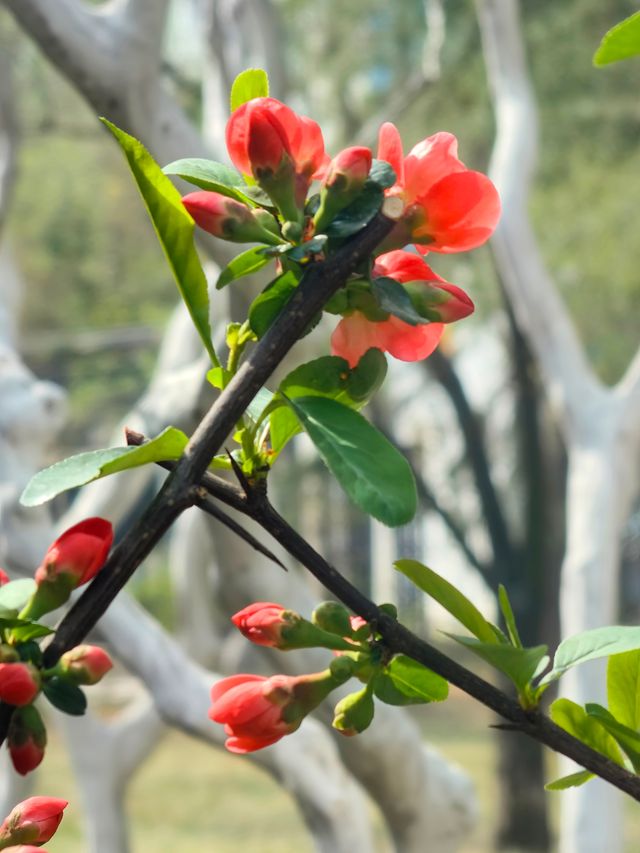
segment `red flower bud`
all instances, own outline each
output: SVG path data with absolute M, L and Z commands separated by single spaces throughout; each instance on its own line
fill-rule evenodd
M 222 239 L 234 242 L 277 242 L 274 233 L 267 231 L 257 219 L 255 214 L 243 203 L 215 192 L 203 191 L 196 191 L 185 196 L 182 200 L 184 206 L 195 221 L 202 229 Z
M 63 816 L 63 812 L 68 804 L 66 800 L 50 797 L 38 796 L 27 799 L 16 805 L 0 826 L 0 842 L 13 842 L 17 845 L 27 845 L 23 847 L 18 846 L 16 849 L 29 851 L 38 848 L 52 838 L 58 828 Z M 32 847 L 32 842 L 37 847 Z
M 40 567 L 36 570 L 35 577 L 37 589 L 19 616 L 35 620 L 66 602 L 72 590 L 92 579 L 104 564 L 110 550 L 113 539 L 113 529 L 110 522 L 101 518 L 88 518 L 65 531 L 49 548 Z
M 111 523 L 104 519 L 95 517 L 84 520 L 65 531 L 49 548 L 40 567 L 36 571 L 35 579 L 38 585 L 53 581 L 63 574 L 74 579 L 74 587 L 84 584 L 93 578 L 105 562 L 113 541 L 113 529 Z
M 2 569 L 0 567 L 0 586 L 1 586 L 7 583 L 10 579 L 6 572 Z
M 26 775 L 40 764 L 44 756 L 47 739 L 46 730 L 40 714 L 32 704 L 15 710 L 12 715 L 7 738 L 9 753 L 16 771 L 22 775 Z
M 336 188 L 343 192 L 355 189 L 359 192 L 368 176 L 372 161 L 372 151 L 366 147 L 355 146 L 344 149 L 330 162 L 322 186 Z
M 38 670 L 29 663 L 15 662 L 0 663 L 0 700 L 12 705 L 19 706 L 29 705 L 39 693 L 41 684 Z
M 281 631 L 284 624 L 283 615 L 286 611 L 282 605 L 265 602 L 255 602 L 242 609 L 230 618 L 233 623 L 247 639 L 258 645 L 278 647 L 282 638 Z
M 114 666 L 109 654 L 100 647 L 89 645 L 79 645 L 62 656 L 57 667 L 63 677 L 76 684 L 91 685 L 98 683 L 107 672 Z
M 216 683 L 211 690 L 212 706 L 208 715 L 213 721 L 224 724 L 228 738 L 225 745 L 230 752 L 244 753 L 251 752 L 273 744 L 299 727 L 303 719 L 334 689 L 350 677 L 351 671 L 336 675 L 328 670 L 323 672 L 298 676 L 276 675 L 269 678 L 257 675 L 241 674 L 226 678 Z

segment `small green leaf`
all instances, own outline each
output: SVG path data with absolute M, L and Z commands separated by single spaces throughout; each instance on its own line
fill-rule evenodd
M 83 692 L 79 687 L 68 682 L 61 678 L 56 676 L 46 681 L 43 686 L 43 691 L 48 700 L 58 709 L 70 715 L 79 716 L 83 715 L 86 711 L 87 705 L 87 701 Z
M 383 190 L 378 184 L 367 181 L 361 194 L 349 205 L 340 212 L 325 229 L 327 235 L 331 238 L 343 239 L 359 231 L 367 225 L 380 209 L 384 198 Z
M 398 655 L 388 665 L 381 676 L 377 676 L 374 685 L 374 691 L 376 696 L 388 704 L 399 705 L 426 703 L 445 700 L 448 695 L 448 682 L 439 675 L 408 657 L 403 655 Z
M 545 790 L 552 791 L 558 791 L 565 790 L 572 787 L 577 787 L 587 782 L 593 778 L 595 778 L 596 775 L 587 770 L 583 770 L 565 776 L 545 785 Z
M 13 640 L 17 643 L 23 643 L 53 634 L 53 629 L 41 624 L 36 623 L 20 624 L 13 628 L 11 633 Z
M 629 758 L 636 773 L 640 773 L 640 734 L 620 722 L 605 708 L 595 703 L 589 703 L 585 706 L 588 715 L 598 721 L 603 727 L 616 741 Z
M 409 522 L 415 515 L 417 504 L 415 480 L 408 462 L 380 432 L 355 411 L 331 399 L 320 397 L 302 397 L 288 401 L 303 427 L 319 451 L 320 455 L 351 500 L 363 510 L 389 526 L 398 526 Z
M 293 411 L 285 405 L 274 410 L 270 415 L 270 433 L 271 449 L 275 455 L 279 454 L 289 441 L 293 437 L 302 430 L 298 419 Z
M 217 364 L 218 360 L 212 344 L 209 317 L 209 303 L 207 281 L 194 245 L 194 221 L 181 202 L 180 194 L 149 153 L 138 140 L 121 130 L 106 119 L 102 119 L 120 146 L 127 160 L 176 281 L 180 294 L 190 313 L 196 328 L 213 363 Z
M 570 668 L 587 661 L 638 649 L 640 649 L 640 627 L 634 626 L 608 626 L 600 628 L 591 629 L 568 638 L 559 644 L 554 658 L 553 669 L 542 679 L 541 684 L 547 684 L 557 679 Z
M 290 299 L 298 284 L 298 278 L 293 271 L 287 271 L 271 282 L 253 302 L 249 310 L 249 324 L 254 333 L 260 338 L 265 334 Z
M 396 175 L 390 164 L 383 160 L 373 159 L 369 173 L 368 180 L 376 184 L 383 189 L 393 186 L 397 179 Z
M 36 588 L 36 583 L 34 579 L 30 578 L 24 578 L 11 581 L 0 587 L 0 614 L 4 617 L 12 617 L 22 610 L 33 594 Z
M 269 93 L 269 86 L 267 73 L 262 69 L 258 69 L 251 68 L 243 71 L 236 77 L 232 85 L 230 95 L 230 109 L 232 113 L 240 106 L 246 102 L 255 98 L 262 97 L 268 97 Z
M 605 34 L 594 56 L 593 61 L 595 66 L 601 66 L 635 56 L 640 55 L 640 12 L 636 12 L 616 25 Z
M 385 357 L 380 350 L 370 349 L 360 360 L 356 367 L 350 368 L 347 360 L 334 356 L 324 356 L 301 365 L 288 374 L 279 386 L 279 390 L 288 397 L 293 398 L 303 396 L 320 396 L 330 398 L 358 409 L 364 405 L 381 385 L 386 375 L 387 365 Z
M 640 730 L 640 649 L 613 655 L 608 659 L 607 674 L 607 693 L 609 709 L 615 718 L 621 723 L 636 731 Z
M 469 649 L 503 673 L 511 680 L 520 693 L 524 692 L 536 673 L 540 663 L 546 657 L 547 645 L 542 645 L 529 648 L 524 648 L 492 642 L 490 643 L 482 642 L 474 638 L 446 633 L 447 635 Z
M 308 257 L 324 252 L 328 238 L 325 234 L 319 234 L 299 245 L 286 250 L 285 254 L 293 260 L 302 261 Z
M 255 208 L 257 203 L 240 173 L 230 167 L 218 162 L 197 158 L 188 158 L 175 161 L 165 166 L 162 170 L 165 175 L 174 175 L 204 190 L 218 193 Z
M 487 644 L 496 644 L 498 639 L 490 623 L 485 619 L 477 608 L 454 586 L 432 570 L 415 560 L 404 559 L 395 562 L 394 566 L 424 592 L 439 603 L 473 634 L 477 638 Z
M 617 742 L 605 731 L 598 721 L 588 715 L 584 708 L 569 699 L 561 698 L 554 701 L 550 707 L 550 716 L 556 724 L 587 745 L 609 758 L 620 766 L 625 766 Z
M 414 326 L 428 323 L 429 321 L 423 317 L 416 311 L 409 295 L 400 283 L 389 277 L 380 277 L 372 279 L 372 291 L 377 303 L 382 310 L 387 312 L 407 323 Z
M 221 289 L 237 279 L 251 274 L 258 271 L 270 262 L 271 258 L 261 251 L 261 247 L 253 247 L 243 252 L 237 256 L 223 269 L 218 278 L 216 285 L 216 289 Z
M 63 460 L 37 473 L 27 485 L 21 497 L 21 503 L 26 506 L 37 506 L 49 500 L 64 491 L 81 486 L 96 479 L 131 468 L 160 461 L 177 460 L 181 455 L 188 441 L 187 435 L 173 427 L 168 427 L 154 439 L 138 447 L 116 447 L 82 453 Z
M 274 398 L 274 394 L 265 387 L 262 387 L 257 393 L 244 412 L 255 425 L 261 422 L 264 411 Z
M 498 598 L 501 611 L 504 618 L 508 634 L 512 644 L 519 648 L 523 647 L 516 624 L 514 615 L 506 589 L 503 584 L 499 584 Z
M 207 381 L 216 389 L 223 390 L 231 379 L 233 374 L 225 368 L 221 367 L 214 367 L 209 370 L 206 375 Z

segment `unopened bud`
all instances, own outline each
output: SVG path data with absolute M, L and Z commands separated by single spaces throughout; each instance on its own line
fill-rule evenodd
M 371 724 L 374 716 L 374 701 L 368 686 L 360 691 L 350 694 L 342 699 L 336 706 L 334 719 L 332 726 L 346 736 L 352 736 L 362 732 Z
M 9 752 L 14 767 L 19 774 L 25 775 L 35 769 L 41 762 L 44 756 L 47 740 L 46 729 L 39 713 L 32 704 L 27 706 L 15 709 L 12 715 L 7 738 Z
M 356 146 L 342 150 L 330 163 L 322 184 L 320 205 L 315 215 L 314 220 L 316 231 L 322 231 L 338 213 L 356 199 L 362 191 L 371 167 L 372 159 L 372 153 L 368 148 Z
M 32 664 L 24 662 L 11 662 L 7 663 L 0 663 L 0 700 L 11 705 L 20 706 L 29 705 L 35 698 L 40 691 L 41 683 L 39 672 Z
M 326 601 L 317 606 L 312 614 L 312 620 L 313 624 L 324 630 L 342 637 L 349 636 L 352 632 L 350 615 L 346 608 L 340 603 L 333 601 Z
M 252 210 L 244 203 L 215 192 L 203 191 L 196 191 L 185 196 L 182 200 L 183 205 L 198 225 L 204 230 L 224 240 L 243 243 L 249 242 L 272 243 L 278 242 L 274 233 L 265 229 Z
M 63 655 L 60 659 L 56 668 L 57 674 L 76 685 L 92 685 L 98 683 L 107 672 L 114 666 L 109 654 L 100 647 L 84 644 L 76 647 Z
M 63 816 L 63 812 L 68 804 L 66 800 L 50 797 L 39 796 L 29 798 L 16 805 L 0 826 L 0 848 L 5 849 L 25 851 L 36 850 L 41 850 L 41 845 L 51 839 L 58 828 Z M 7 849 L 7 844 L 13 845 Z

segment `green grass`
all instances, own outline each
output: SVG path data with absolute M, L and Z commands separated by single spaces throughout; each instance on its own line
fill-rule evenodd
M 313 853 L 303 822 L 291 798 L 267 775 L 242 758 L 212 749 L 180 733 L 170 732 L 130 783 L 126 799 L 132 834 L 132 853 L 147 853 L 152 850 L 191 853 L 196 849 L 223 853 Z M 492 853 L 499 797 L 496 774 L 497 760 L 493 735 L 488 725 L 493 721 L 491 713 L 455 691 L 448 702 L 421 710 L 418 716 L 426 738 L 451 760 L 463 766 L 474 780 L 480 804 L 480 817 L 477 827 L 461 849 L 461 853 Z M 36 792 L 70 799 L 70 804 L 60 830 L 47 849 L 52 853 L 86 853 L 82 825 L 82 805 L 61 740 L 52 731 L 50 747 L 38 778 Z M 635 853 L 640 832 L 640 810 L 635 802 L 627 800 L 625 817 L 626 853 Z M 557 822 L 561 794 L 549 795 L 553 818 Z M 388 853 L 382 843 L 379 853 Z

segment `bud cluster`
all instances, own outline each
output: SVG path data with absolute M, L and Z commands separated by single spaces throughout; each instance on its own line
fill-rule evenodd
M 35 573 L 34 582 L 10 581 L 4 572 L 0 572 L 0 606 L 16 617 L 7 620 L 0 629 L 0 701 L 13 707 L 7 735 L 8 748 L 14 767 L 18 773 L 25 775 L 37 767 L 43 759 L 47 741 L 46 727 L 34 702 L 41 693 L 60 710 L 73 714 L 84 713 L 86 700 L 80 686 L 96 684 L 113 665 L 109 655 L 101 648 L 85 644 L 75 647 L 63 655 L 53 668 L 44 668 L 42 652 L 36 639 L 52 632 L 38 622 L 41 617 L 65 603 L 74 589 L 90 581 L 105 563 L 113 540 L 112 524 L 101 518 L 89 518 L 68 529 L 50 546 Z M 28 594 L 16 605 L 25 584 Z
M 224 725 L 227 736 L 226 746 L 231 752 L 246 753 L 271 745 L 300 726 L 304 718 L 318 706 L 331 692 L 355 677 L 365 684 L 363 689 L 343 697 L 336 706 L 333 727 L 347 737 L 362 732 L 371 724 L 374 714 L 373 695 L 376 679 L 386 663 L 373 627 L 359 616 L 351 616 L 343 605 L 330 601 L 317 606 L 310 622 L 298 614 L 272 602 L 259 602 L 249 605 L 231 617 L 233 624 L 252 642 L 286 651 L 294 649 L 317 647 L 332 649 L 335 656 L 328 668 L 320 672 L 295 676 L 275 675 L 270 677 L 248 674 L 239 674 L 220 680 L 211 690 L 212 704 L 209 715 L 213 721 Z

